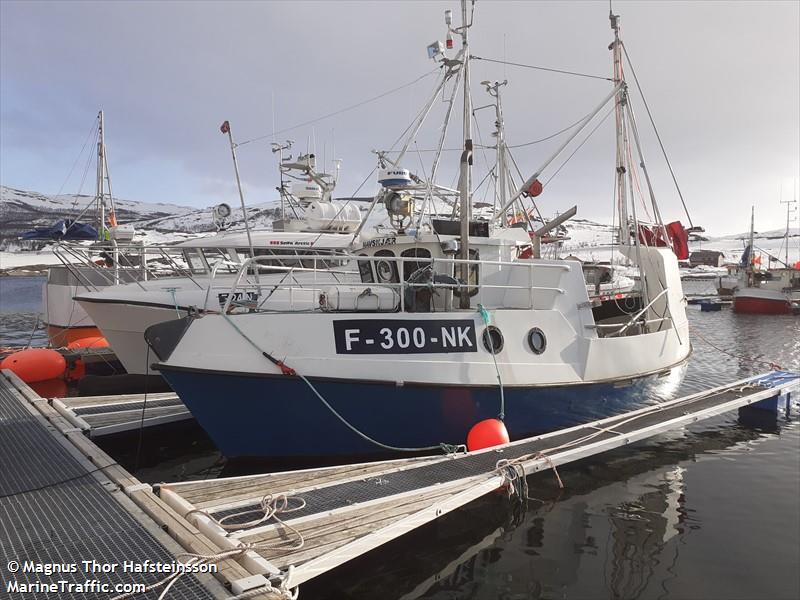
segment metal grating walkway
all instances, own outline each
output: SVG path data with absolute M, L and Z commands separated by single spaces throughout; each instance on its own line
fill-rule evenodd
M 175 393 L 153 393 L 110 396 L 96 396 L 53 399 L 52 406 L 75 426 L 88 432 L 89 436 L 93 438 L 147 428 L 192 420 L 191 414 Z
M 106 583 L 153 583 L 163 578 L 163 574 L 122 573 L 124 560 L 142 563 L 147 560 L 169 564 L 175 560 L 172 554 L 145 529 L 82 464 L 77 461 L 46 427 L 43 420 L 32 413 L 26 403 L 5 376 L 0 376 L 0 580 L 0 597 L 49 598 L 109 598 L 115 594 L 60 591 L 47 593 L 42 591 L 8 595 L 6 584 L 14 580 L 21 584 L 65 582 L 79 585 L 93 579 Z M 169 598 L 215 598 L 194 576 L 182 576 L 169 593 Z M 8 561 L 17 561 L 21 566 L 27 561 L 38 564 L 78 565 L 76 571 L 49 575 L 27 572 L 22 568 L 16 573 L 9 572 Z M 84 570 L 82 560 L 120 564 L 115 573 L 91 573 Z M 161 593 L 160 589 L 136 597 L 155 599 Z

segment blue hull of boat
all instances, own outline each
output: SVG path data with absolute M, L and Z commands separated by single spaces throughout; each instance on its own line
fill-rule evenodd
M 221 451 L 228 457 L 260 457 L 283 458 L 365 456 L 387 452 L 363 439 L 348 428 L 321 402 L 300 378 L 287 376 L 280 377 L 174 370 L 161 366 L 162 373 Z M 464 444 L 470 428 L 479 420 L 497 417 L 501 405 L 498 387 L 457 387 L 410 385 L 399 386 L 376 383 L 335 380 L 312 380 L 315 388 L 354 427 L 384 444 L 409 448 L 441 444 Z M 655 403 L 661 387 L 674 385 L 674 378 L 646 377 L 622 386 L 610 384 L 505 389 L 505 422 L 512 439 L 577 425 Z

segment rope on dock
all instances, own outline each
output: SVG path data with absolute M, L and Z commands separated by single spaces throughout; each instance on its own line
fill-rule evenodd
M 513 459 L 502 459 L 497 462 L 493 473 L 502 475 L 511 485 L 509 493 L 516 493 L 523 499 L 527 499 L 527 489 L 526 474 L 522 463 L 533 460 L 545 460 L 554 473 L 560 489 L 565 487 L 557 471 L 555 464 L 550 456 L 554 452 L 562 450 L 586 443 L 599 436 L 608 433 L 619 435 L 624 435 L 615 430 L 622 426 L 642 418 L 649 416 L 664 409 L 661 405 L 655 405 L 638 414 L 614 423 L 613 428 L 599 427 L 594 432 L 556 446 L 540 450 L 535 453 L 523 455 Z M 710 391 L 705 394 L 687 397 L 684 401 L 670 406 L 672 407 L 685 403 L 687 404 L 695 402 L 715 392 Z M 758 386 L 758 381 L 743 384 L 734 390 L 741 392 L 749 388 Z

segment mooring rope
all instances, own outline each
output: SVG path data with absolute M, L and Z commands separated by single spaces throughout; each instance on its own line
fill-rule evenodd
M 734 354 L 726 350 L 719 347 L 700 334 L 695 329 L 691 334 L 699 338 L 713 348 L 720 352 L 738 360 L 742 360 L 759 363 L 767 366 L 774 371 L 782 371 L 786 370 L 782 366 L 775 362 L 767 360 L 763 360 L 749 356 Z
M 237 559 L 249 551 L 262 550 L 271 550 L 294 551 L 304 547 L 305 539 L 297 529 L 280 519 L 277 514 L 294 512 L 307 506 L 303 498 L 281 494 L 274 495 L 270 494 L 262 498 L 257 509 L 250 509 L 227 515 L 221 519 L 216 519 L 203 509 L 193 509 L 184 514 L 185 519 L 194 514 L 203 515 L 227 532 L 249 529 L 271 520 L 285 528 L 295 535 L 295 539 L 277 544 L 257 543 L 249 543 L 213 554 L 179 553 L 175 559 L 188 558 L 182 565 L 195 566 L 215 564 L 227 559 Z M 268 579 L 264 585 L 231 597 L 228 600 L 240 600 L 267 593 L 277 594 L 288 600 L 297 600 L 300 588 L 289 589 L 285 584 L 291 580 L 293 565 L 279 576 L 280 582 L 276 588 Z M 167 576 L 157 582 L 147 585 L 142 591 L 130 592 L 115 596 L 110 600 L 125 600 L 164 587 L 157 600 L 163 600 L 170 590 L 187 571 L 181 570 Z M 257 519 L 239 524 L 226 524 L 225 521 L 259 511 L 263 511 L 263 515 Z M 295 497 L 301 503 L 291 507 L 289 501 Z
M 395 446 L 378 441 L 357 428 L 338 412 L 306 377 L 259 347 L 256 343 L 237 326 L 227 314 L 220 315 L 253 347 L 263 356 L 278 367 L 284 375 L 293 375 L 299 377 L 330 412 L 342 423 L 361 438 L 377 446 L 390 451 L 409 452 L 423 452 L 437 450 L 441 450 L 447 454 L 454 454 L 462 451 L 462 445 L 454 445 L 442 443 L 436 445 L 421 447 L 407 447 Z
M 512 484 L 514 475 L 509 475 L 509 469 L 522 468 L 524 473 L 523 462 L 531 460 L 544 459 L 554 472 L 560 488 L 564 487 L 563 482 L 560 477 L 550 454 L 556 451 L 566 449 L 586 443 L 599 436 L 608 433 L 619 435 L 626 435 L 618 431 L 620 427 L 665 409 L 663 405 L 657 404 L 640 413 L 616 422 L 609 427 L 596 427 L 596 431 L 562 444 L 510 459 L 503 459 L 497 462 L 493 472 L 502 475 Z M 669 408 L 692 403 L 720 391 L 709 390 L 707 392 L 685 398 L 681 401 L 670 404 Z M 741 392 L 749 388 L 757 388 L 759 380 L 743 383 L 745 384 L 733 390 Z

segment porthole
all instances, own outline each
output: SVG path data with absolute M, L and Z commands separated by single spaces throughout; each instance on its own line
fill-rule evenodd
M 377 261 L 376 269 L 379 281 L 384 282 L 391 282 L 393 278 L 393 269 L 391 263 L 385 260 Z
M 547 343 L 546 337 L 544 333 L 541 329 L 534 327 L 528 332 L 528 343 L 532 351 L 536 354 L 541 354 L 545 351 Z
M 489 325 L 484 331 L 482 337 L 484 346 L 489 353 L 497 354 L 502 350 L 504 343 L 503 335 L 497 327 Z

